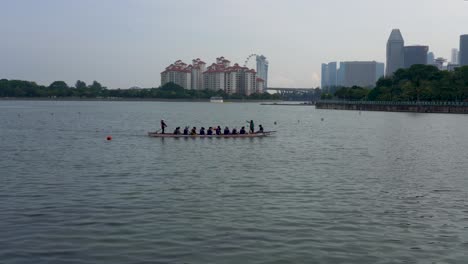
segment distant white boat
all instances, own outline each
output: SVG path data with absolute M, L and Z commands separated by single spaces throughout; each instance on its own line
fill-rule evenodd
M 211 97 L 210 100 L 210 102 L 215 103 L 223 103 L 224 101 L 223 102 L 223 97 Z

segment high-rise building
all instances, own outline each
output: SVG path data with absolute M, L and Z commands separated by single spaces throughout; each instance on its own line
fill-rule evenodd
M 257 70 L 257 76 L 263 80 L 264 81 L 263 84 L 264 88 L 267 88 L 268 86 L 268 71 L 269 63 L 265 56 L 261 55 L 257 56 L 256 57 L 257 66 L 256 64 Z
M 322 85 L 321 86 L 322 90 L 328 93 L 333 93 L 337 86 L 337 63 L 335 62 L 331 62 L 327 64 L 322 64 L 322 72 L 321 81 Z
M 337 85 L 337 63 L 335 62 L 330 62 L 328 65 L 328 86 L 331 88 L 335 88 Z
M 458 49 L 454 48 L 451 51 L 451 64 L 458 64 L 459 60 L 458 59 L 459 54 Z
M 376 81 L 380 79 L 382 77 L 384 77 L 385 73 L 385 64 L 383 63 L 377 62 L 376 65 Z
M 429 52 L 427 55 L 427 64 L 430 65 L 435 65 L 435 56 L 433 52 Z
M 401 33 L 399 29 L 393 29 L 388 40 L 387 44 L 386 59 L 387 57 L 386 70 L 386 76 L 390 76 L 399 69 L 404 67 L 404 40 Z
M 321 68 L 321 87 L 324 92 L 326 88 L 327 90 L 328 84 L 328 64 L 322 63 Z
M 197 90 L 203 90 L 204 88 L 203 72 L 205 72 L 205 65 L 207 64 L 200 59 L 198 58 L 193 60 L 192 59 L 192 64 L 190 68 L 191 70 L 191 85 L 192 89 Z
M 349 62 L 343 62 L 339 65 L 344 65 L 343 74 L 343 86 L 346 87 L 358 86 L 363 87 L 374 87 L 379 77 L 381 68 L 383 63 L 379 63 L 374 61 L 351 61 Z
M 162 72 L 161 73 L 161 86 L 167 83 L 172 82 L 184 88 L 189 90 L 192 89 L 191 82 L 191 66 L 188 65 L 180 60 L 178 60 L 169 66 Z
M 215 91 L 222 90 L 229 94 L 238 94 L 249 95 L 253 93 L 263 93 L 264 89 L 264 83 L 263 79 L 257 77 L 256 71 L 247 67 L 243 67 L 236 63 L 231 67 L 230 61 L 222 57 L 218 57 L 216 62 L 209 66 L 203 74 L 205 87 L 206 89 Z
M 338 71 L 337 72 L 337 86 L 344 86 L 344 81 L 345 65 L 347 65 L 343 62 L 340 62 Z
M 404 68 L 409 68 L 413 65 L 419 64 L 423 64 L 423 65 L 427 64 L 427 60 L 428 50 L 429 50 L 428 46 L 405 46 L 404 49 Z
M 462 35 L 460 36 L 460 40 L 459 59 L 459 65 L 462 66 L 467 66 L 468 64 L 468 35 Z
M 230 67 L 230 61 L 222 57 L 217 58 L 215 63 L 207 67 L 207 70 L 203 74 L 204 83 L 205 89 L 216 91 L 221 90 L 225 91 L 230 94 L 234 93 L 238 93 L 238 90 L 232 87 L 237 87 L 237 83 L 231 83 L 226 80 L 228 79 L 232 81 L 238 79 L 234 77 L 226 76 L 226 68 Z M 228 90 L 226 86 L 229 82 L 230 87 Z
M 261 94 L 265 92 L 265 88 L 264 84 L 265 84 L 264 80 L 261 78 L 257 77 L 256 80 L 256 88 L 255 93 Z

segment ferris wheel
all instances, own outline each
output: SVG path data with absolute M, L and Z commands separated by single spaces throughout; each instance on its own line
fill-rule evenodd
M 247 66 L 251 58 L 255 57 L 256 59 L 257 55 L 258 54 L 252 54 L 248 56 L 246 60 L 245 59 L 244 67 L 248 67 Z

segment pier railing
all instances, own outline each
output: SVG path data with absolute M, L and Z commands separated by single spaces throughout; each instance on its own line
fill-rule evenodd
M 358 105 L 395 105 L 416 106 L 468 106 L 468 102 L 445 101 L 361 101 L 339 100 L 320 100 L 315 103 L 331 104 L 335 104 Z

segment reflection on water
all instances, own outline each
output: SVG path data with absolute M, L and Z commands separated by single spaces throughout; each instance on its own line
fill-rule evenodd
M 468 248 L 468 185 L 466 161 L 468 157 L 467 115 L 451 115 L 317 110 L 309 106 L 288 107 L 266 106 L 251 103 L 235 104 L 138 102 L 44 102 L 0 101 L 0 263 L 417 263 L 466 263 Z M 278 130 L 277 136 L 264 138 L 148 138 L 146 132 L 158 130 L 159 119 L 166 119 L 170 129 L 185 125 L 201 127 L 213 124 L 232 127 L 245 125 L 245 120 L 253 119 L 267 130 Z M 108 135 L 113 137 L 112 141 L 105 140 Z

